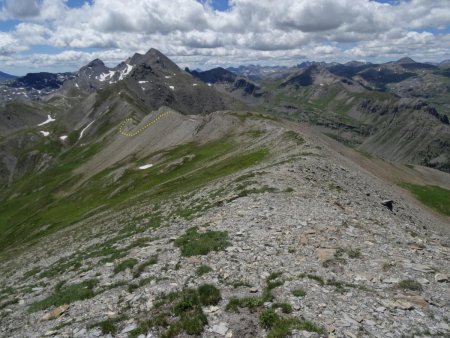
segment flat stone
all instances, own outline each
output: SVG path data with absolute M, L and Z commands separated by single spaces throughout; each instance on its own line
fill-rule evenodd
M 353 334 L 353 333 L 348 331 L 344 331 L 345 336 L 348 337 L 353 338 L 357 338 L 357 335 Z
M 48 337 L 49 336 L 53 336 L 57 334 L 59 332 L 54 330 L 50 330 L 46 332 L 45 331 L 44 336 Z
M 87 332 L 85 328 L 83 328 L 81 329 L 76 332 L 75 332 L 74 336 L 75 338 L 82 337 L 86 337 L 86 334 Z
M 364 323 L 370 326 L 375 326 L 376 324 L 375 322 L 369 319 L 365 320 L 364 319 Z
M 316 254 L 320 262 L 323 263 L 325 262 L 333 259 L 335 255 L 336 251 L 336 249 L 318 248 L 320 249 L 316 249 Z
M 443 330 L 449 330 L 450 328 L 448 324 L 444 322 L 442 322 L 438 324 L 438 327 Z
M 351 325 L 351 323 L 350 323 L 345 320 L 341 319 L 342 320 L 337 320 L 335 323 L 336 326 L 341 327 L 350 327 Z
M 211 306 L 205 310 L 205 312 L 210 313 L 214 313 L 219 311 L 219 307 L 215 306 Z
M 428 279 L 421 277 L 422 278 L 418 278 L 417 281 L 421 284 L 428 284 L 430 283 Z
M 95 330 L 91 330 L 88 334 L 88 335 L 90 338 L 93 337 L 98 337 L 102 336 L 102 333 L 100 329 L 93 329 Z
M 411 303 L 416 306 L 421 308 L 425 308 L 429 306 L 429 304 L 426 299 L 422 296 L 418 295 L 413 295 L 415 296 L 399 297 L 397 300 L 397 302 L 402 301 L 406 302 Z
M 426 273 L 434 272 L 434 269 L 426 265 L 418 264 L 415 264 L 411 265 L 411 267 L 413 270 L 421 272 Z
M 126 333 L 130 332 L 136 328 L 138 326 L 134 323 L 131 324 L 126 326 L 121 332 L 122 333 Z
M 395 303 L 397 308 L 404 310 L 410 310 L 414 309 L 414 305 L 412 303 L 405 300 L 397 300 Z
M 221 322 L 218 324 L 213 325 L 212 330 L 212 332 L 225 336 L 228 330 L 228 327 L 226 323 L 222 322 Z
M 344 314 L 342 315 L 344 320 L 354 325 L 358 325 L 358 322 L 352 318 L 347 314 L 346 313 L 342 313 Z
M 355 275 L 354 280 L 357 281 L 368 281 L 367 277 L 362 275 Z
M 199 264 L 201 263 L 201 259 L 197 257 L 193 256 L 189 257 L 186 258 L 186 259 L 188 263 L 195 264 Z

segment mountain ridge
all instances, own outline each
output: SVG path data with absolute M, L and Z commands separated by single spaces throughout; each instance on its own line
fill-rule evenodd
M 365 337 L 449 335 L 450 329 L 445 318 L 450 304 L 448 256 L 450 223 L 450 174 L 416 163 L 426 159 L 436 167 L 445 162 L 448 122 L 441 121 L 446 94 L 444 75 L 440 70 L 425 68 L 406 69 L 397 65 L 315 65 L 272 72 L 257 82 L 220 68 L 206 73 L 184 71 L 153 48 L 146 55 L 137 54 L 111 68 L 95 59 L 57 87 L 28 98 L 11 88 L 0 106 L 0 336 L 9 337 L 189 337 Z M 366 66 L 378 73 L 377 68 L 416 74 L 398 83 L 389 78 L 362 77 Z M 433 94 L 426 98 L 404 89 L 414 83 L 416 91 Z M 348 78 L 349 68 L 364 67 Z M 374 89 L 379 81 L 387 86 L 385 91 Z M 389 161 L 389 155 L 403 161 Z

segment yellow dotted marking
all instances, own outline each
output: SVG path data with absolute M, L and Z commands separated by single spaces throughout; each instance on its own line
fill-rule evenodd
M 161 113 L 153 120 L 149 122 L 140 128 L 131 132 L 128 132 L 124 131 L 125 126 L 129 123 L 133 121 L 133 119 L 132 118 L 128 118 L 126 119 L 120 124 L 119 129 L 119 133 L 125 136 L 130 137 L 136 136 L 141 133 L 146 129 L 151 126 L 157 122 L 162 118 L 168 115 L 170 112 L 166 111 Z

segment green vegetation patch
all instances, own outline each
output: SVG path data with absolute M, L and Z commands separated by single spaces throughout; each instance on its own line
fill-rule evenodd
M 403 182 L 400 186 L 408 190 L 414 194 L 422 203 L 444 215 L 450 216 L 450 190 L 445 189 L 438 186 L 429 186 L 417 185 Z
M 91 298 L 95 296 L 93 289 L 97 285 L 98 281 L 97 279 L 91 279 L 80 283 L 71 285 L 61 288 L 46 299 L 36 302 L 30 305 L 29 310 L 30 312 L 34 312 L 46 309 L 52 306 L 59 306 L 65 304 L 69 304 L 75 301 L 79 300 L 83 300 Z
M 274 338 L 283 338 L 288 336 L 293 329 L 311 331 L 309 332 L 325 333 L 324 329 L 320 327 L 314 323 L 306 320 L 302 318 L 288 317 L 282 317 L 275 312 L 273 306 L 272 308 L 261 311 L 259 318 L 260 325 L 265 329 L 268 330 L 267 337 Z
M 307 278 L 313 280 L 317 282 L 322 286 L 328 285 L 330 286 L 334 286 L 337 290 L 341 292 L 345 292 L 347 287 L 348 288 L 353 288 L 361 290 L 361 291 L 372 292 L 373 290 L 363 285 L 350 283 L 342 281 L 339 281 L 333 278 L 327 280 L 319 276 L 312 274 L 303 274 L 303 273 L 298 276 L 300 278 Z
M 287 314 L 292 313 L 293 309 L 291 305 L 288 303 L 284 302 L 282 303 L 274 303 L 272 306 L 272 308 L 277 309 L 275 308 L 280 308 L 283 313 Z
M 237 152 L 238 147 L 234 142 L 232 134 L 221 139 L 203 144 L 188 143 L 159 152 L 161 159 L 155 166 L 145 171 L 127 169 L 119 181 L 111 182 L 110 176 L 122 163 L 102 171 L 73 191 L 74 185 L 80 181 L 80 177 L 74 174 L 74 170 L 98 152 L 103 144 L 94 144 L 88 147 L 76 145 L 60 155 L 57 159 L 58 165 L 48 170 L 44 173 L 27 175 L 0 193 L 0 246 L 0 250 L 18 244 L 32 241 L 50 234 L 87 217 L 93 212 L 99 212 L 113 208 L 125 208 L 142 200 L 164 201 L 174 195 L 186 193 L 205 185 L 212 181 L 255 165 L 265 158 L 269 153 L 269 149 L 263 148 L 249 152 Z M 211 207 L 207 204 L 195 205 L 194 209 L 178 210 L 180 217 L 189 218 Z
M 138 265 L 133 274 L 134 279 L 135 278 L 137 278 L 140 276 L 147 266 L 149 266 L 157 264 L 158 260 L 157 255 L 155 255 Z
M 324 335 L 325 331 L 323 328 L 312 322 L 301 318 L 290 317 L 286 318 L 278 317 L 268 331 L 267 338 L 283 338 L 288 337 L 293 329 L 306 331 L 319 333 Z
M 307 294 L 306 293 L 303 289 L 297 288 L 298 289 L 293 289 L 291 292 L 293 296 L 298 297 L 303 297 Z
M 198 227 L 193 227 L 186 231 L 186 233 L 180 237 L 175 241 L 175 245 L 180 248 L 182 256 L 206 255 L 212 251 L 218 251 L 223 250 L 231 244 L 228 240 L 228 233 L 225 231 L 209 231 L 202 233 L 198 233 Z
M 119 323 L 127 319 L 127 317 L 125 316 L 118 316 L 120 317 L 109 318 L 99 322 L 97 322 L 91 325 L 89 325 L 89 328 L 99 327 L 104 335 L 111 334 L 113 335 L 117 333 L 118 329 L 117 328 L 117 323 Z
M 239 298 L 235 297 L 231 298 L 226 307 L 226 311 L 239 312 L 239 308 L 248 308 L 251 312 L 255 311 L 261 308 L 265 302 L 272 301 L 274 297 L 273 296 L 271 291 L 275 288 L 280 286 L 284 284 L 284 281 L 280 279 L 281 273 L 277 272 L 273 272 L 266 280 L 266 286 L 260 296 Z
M 423 289 L 421 284 L 420 283 L 416 281 L 411 279 L 406 279 L 408 280 L 403 280 L 398 283 L 398 288 L 405 290 L 417 291 L 421 291 Z
M 221 300 L 221 296 L 220 291 L 213 285 L 209 284 L 205 284 L 198 287 L 198 291 L 200 302 L 204 305 L 215 305 Z
M 243 188 L 243 185 L 241 185 L 237 187 L 237 190 L 243 189 L 238 194 L 239 197 L 244 197 L 252 194 L 256 194 L 277 192 L 279 190 L 276 188 L 265 185 L 259 188 L 253 188 L 249 189 Z
M 214 270 L 210 267 L 206 265 L 202 265 L 196 269 L 196 274 L 197 276 L 201 276 L 210 272 Z
M 117 265 L 115 266 L 114 270 L 114 274 L 116 274 L 123 271 L 127 269 L 131 269 L 138 263 L 137 259 L 131 258 L 130 258 L 121 262 Z
M 185 289 L 181 291 L 171 293 L 161 297 L 150 314 L 150 319 L 141 322 L 137 328 L 129 333 L 130 338 L 137 337 L 141 334 L 145 334 L 152 329 L 157 329 L 160 333 L 159 337 L 166 338 L 171 338 L 179 335 L 183 333 L 190 335 L 201 335 L 207 322 L 207 318 L 202 310 L 202 306 L 217 305 L 221 298 L 220 292 L 214 285 L 208 284 L 204 284 L 195 289 Z

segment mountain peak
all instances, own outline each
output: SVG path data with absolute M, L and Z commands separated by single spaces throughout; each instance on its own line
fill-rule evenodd
M 400 59 L 394 62 L 394 63 L 399 64 L 404 64 L 415 63 L 417 62 L 412 59 L 413 58 L 408 57 L 404 57 Z
M 180 68 L 166 56 L 158 50 L 154 48 L 150 48 L 144 55 L 137 53 L 135 53 L 128 63 L 135 65 L 145 64 L 155 68 L 158 68 L 166 70 L 170 72 L 179 72 Z
M 88 64 L 87 65 L 86 67 L 93 67 L 91 68 L 98 67 L 104 67 L 105 65 L 103 61 L 97 58 L 98 59 L 95 59 Z

